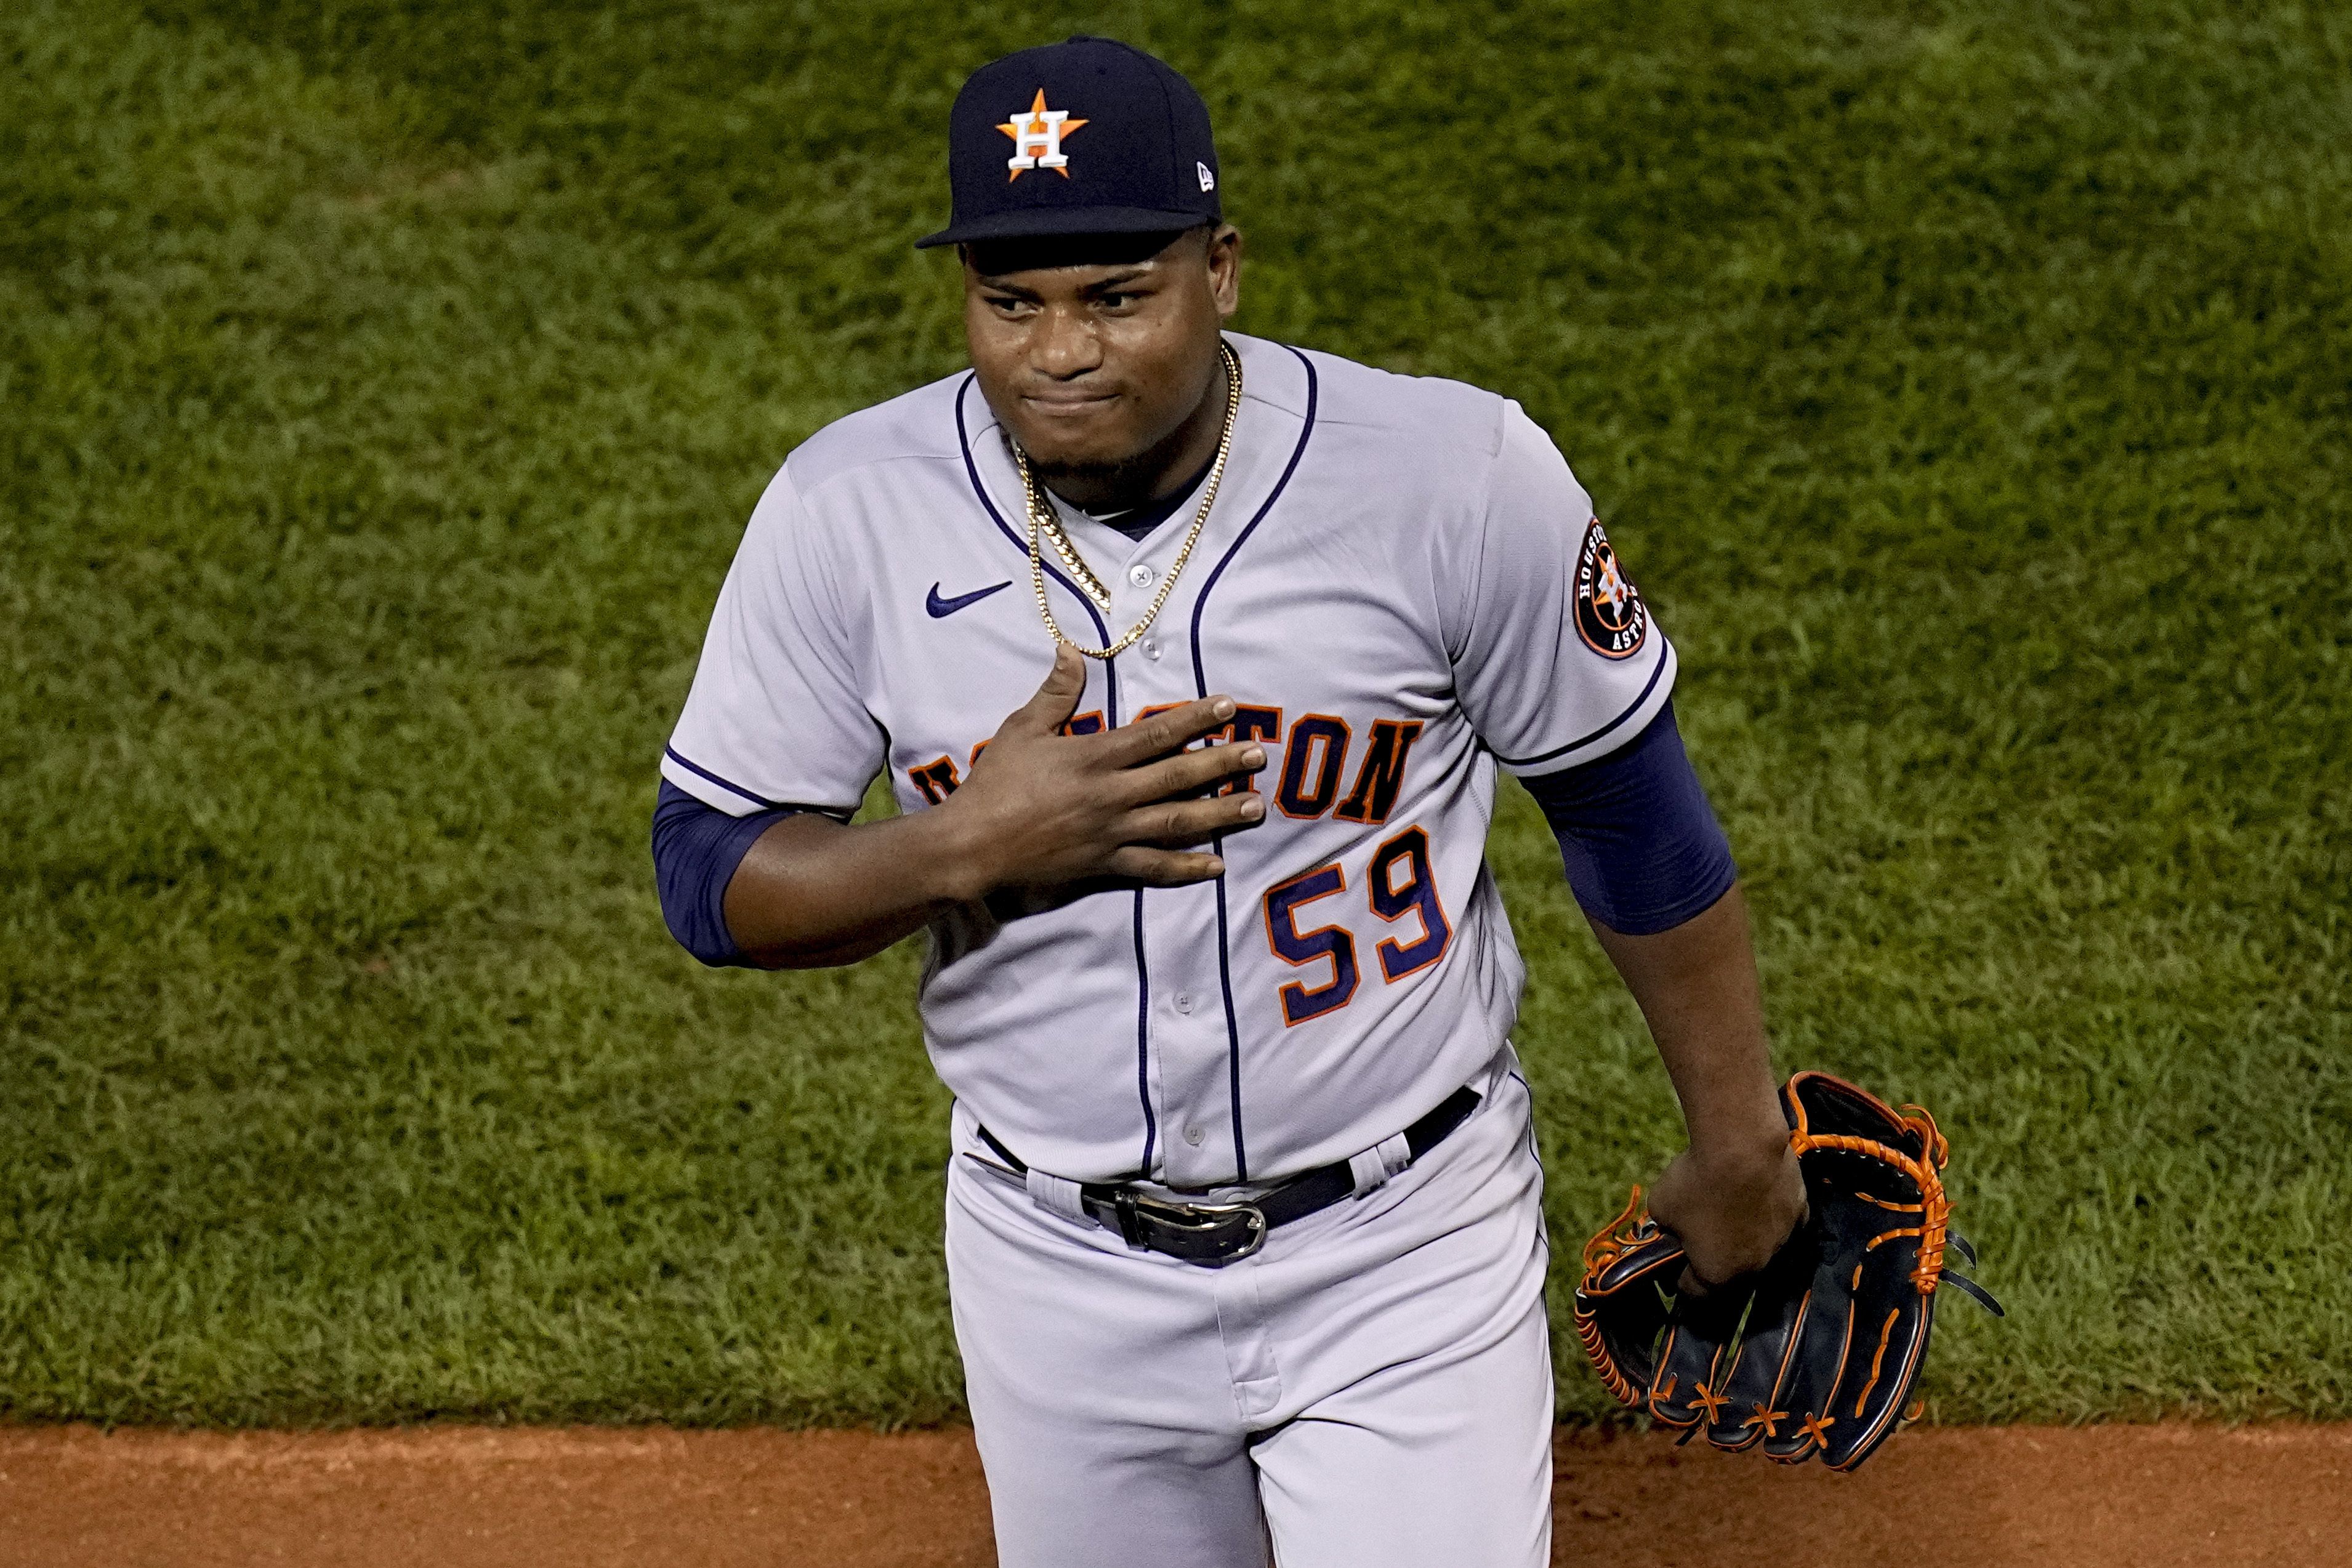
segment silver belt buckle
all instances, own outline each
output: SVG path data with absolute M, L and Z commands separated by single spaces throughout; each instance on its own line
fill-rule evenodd
M 1242 1239 L 1233 1250 L 1200 1257 L 1186 1251 L 1158 1248 L 1185 1261 L 1206 1267 L 1218 1267 L 1253 1256 L 1263 1248 L 1268 1228 L 1263 1210 L 1255 1203 L 1204 1204 L 1173 1203 L 1139 1195 L 1121 1195 L 1120 1207 L 1129 1207 L 1149 1228 L 1222 1248 L 1227 1236 L 1238 1233 Z M 1139 1241 L 1140 1236 L 1129 1236 L 1130 1242 Z

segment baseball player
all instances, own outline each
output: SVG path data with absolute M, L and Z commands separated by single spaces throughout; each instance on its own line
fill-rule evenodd
M 960 247 L 971 369 L 835 423 L 792 453 L 757 506 L 719 600 L 690 695 L 664 756 L 654 851 L 670 928 L 705 962 L 777 967 L 847 964 L 927 930 L 920 1004 L 929 1054 L 955 1095 L 946 1225 L 952 1310 L 1003 1562 L 1011 1568 L 1536 1564 L 1549 1561 L 1552 1377 L 1543 1294 L 1547 1254 L 1527 1088 L 1508 1042 L 1524 969 L 1484 854 L 1499 768 L 1525 779 L 1557 829 L 1575 894 L 1646 1014 L 1684 1108 L 1691 1143 L 1656 1186 L 1653 1211 L 1686 1243 L 1694 1290 L 1760 1265 L 1793 1228 L 1804 1203 L 1769 1065 L 1746 918 L 1726 843 L 1683 752 L 1669 704 L 1676 661 L 1559 452 L 1513 402 L 1457 382 L 1404 377 L 1223 329 L 1238 305 L 1241 239 L 1221 215 L 1219 162 L 1203 102 L 1166 64 L 1109 40 L 1077 38 L 1001 58 L 971 77 L 950 117 L 950 226 L 918 243 Z M 901 815 L 849 822 L 877 774 L 888 775 Z

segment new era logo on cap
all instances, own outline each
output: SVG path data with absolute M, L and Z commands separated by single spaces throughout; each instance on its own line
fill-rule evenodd
M 1222 219 L 1217 191 L 1217 161 L 1206 108 L 1190 84 L 1165 62 L 1113 40 L 1082 37 L 1007 57 L 979 68 L 964 85 L 950 112 L 949 145 L 952 214 L 950 226 L 918 242 L 929 246 L 1057 235 L 1152 233 L 1184 229 Z M 1034 177 L 1050 169 L 1057 179 Z

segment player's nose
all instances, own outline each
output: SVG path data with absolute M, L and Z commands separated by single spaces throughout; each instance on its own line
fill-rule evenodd
M 1082 310 L 1055 305 L 1041 312 L 1031 343 L 1030 363 L 1041 373 L 1057 380 L 1066 380 L 1101 367 L 1102 358 L 1101 341 Z

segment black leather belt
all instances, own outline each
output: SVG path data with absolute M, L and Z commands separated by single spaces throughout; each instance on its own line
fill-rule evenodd
M 1339 1161 L 1309 1171 L 1279 1185 L 1252 1202 L 1194 1205 L 1159 1198 L 1118 1184 L 1079 1184 L 1081 1204 L 1101 1225 L 1120 1234 L 1127 1243 L 1206 1267 L 1219 1267 L 1257 1252 L 1269 1230 L 1320 1211 L 1354 1194 L 1357 1184 L 1349 1162 Z M 1482 1096 L 1465 1085 L 1403 1132 L 1411 1158 L 1417 1160 L 1467 1119 Z M 1029 1167 L 982 1125 L 978 1134 L 1017 1175 L 1027 1176 Z

